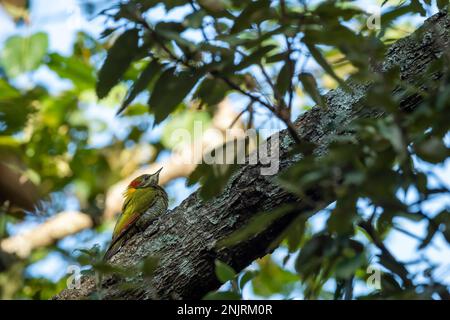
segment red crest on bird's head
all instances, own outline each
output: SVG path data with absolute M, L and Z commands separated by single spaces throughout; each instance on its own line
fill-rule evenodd
M 162 168 L 153 174 L 144 174 L 136 178 L 129 184 L 128 188 L 135 188 L 133 189 L 147 187 L 154 184 L 158 184 L 159 178 L 159 173 L 161 172 Z
M 142 176 L 140 176 L 136 178 L 129 184 L 129 188 L 138 188 L 142 183 L 144 176 L 143 174 Z

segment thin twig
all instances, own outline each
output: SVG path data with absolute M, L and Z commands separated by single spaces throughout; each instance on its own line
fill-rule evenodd
M 374 228 L 372 224 L 367 221 L 363 221 L 358 224 L 362 229 L 366 231 L 369 236 L 374 244 L 382 253 L 385 257 L 393 262 L 406 269 L 403 264 L 396 260 L 396 259 L 385 245 L 384 243 L 379 237 Z M 406 276 L 399 274 L 397 275 L 401 277 L 403 284 L 407 287 L 409 287 L 414 286 L 413 285 L 410 279 Z

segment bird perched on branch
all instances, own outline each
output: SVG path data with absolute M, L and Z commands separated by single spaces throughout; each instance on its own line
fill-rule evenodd
M 168 196 L 164 189 L 158 185 L 159 175 L 162 168 L 153 174 L 145 174 L 138 177 L 131 182 L 124 193 L 125 198 L 122 208 L 122 212 L 116 223 L 113 233 L 112 241 L 104 257 L 105 261 L 109 259 L 120 250 L 124 242 L 137 232 L 145 230 L 155 218 L 166 212 L 168 205 Z

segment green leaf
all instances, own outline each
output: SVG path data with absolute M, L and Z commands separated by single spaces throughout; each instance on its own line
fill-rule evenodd
M 292 253 L 296 251 L 303 240 L 306 227 L 306 223 L 307 217 L 305 217 L 303 213 L 301 216 L 294 220 L 288 228 L 286 232 L 286 236 L 288 248 L 289 252 Z
M 192 28 L 197 29 L 201 27 L 203 22 L 204 17 L 206 16 L 206 12 L 203 10 L 197 10 L 199 11 L 195 11 L 185 17 L 183 23 L 182 21 L 183 26 Z
M 218 279 L 223 283 L 235 279 L 236 275 L 236 273 L 234 269 L 223 262 L 217 259 L 215 261 L 215 273 Z
M 350 258 L 343 258 L 338 262 L 336 266 L 335 273 L 336 277 L 342 279 L 348 279 L 355 275 L 356 270 L 362 266 L 365 262 L 366 260 L 364 255 L 362 254 L 358 254 Z
M 239 281 L 239 287 L 242 291 L 244 289 L 245 285 L 255 277 L 258 275 L 258 271 L 250 270 L 248 271 L 246 271 L 241 277 Z
M 280 97 L 284 96 L 288 90 L 291 84 L 295 66 L 294 62 L 291 59 L 287 58 L 278 75 L 277 78 L 275 86 L 276 90 Z
M 41 88 L 36 88 L 27 92 L 17 92 L 6 82 L 0 81 L 0 132 L 5 135 L 15 133 L 23 129 L 28 120 L 29 116 L 36 111 L 35 107 L 33 105 L 33 101 L 46 99 L 47 93 Z
M 128 274 L 128 270 L 124 268 L 117 266 L 109 264 L 103 261 L 99 261 L 101 262 L 94 262 L 92 265 L 95 271 L 99 272 L 99 273 L 104 275 L 111 274 L 124 275 L 124 276 Z
M 416 144 L 415 149 L 418 156 L 424 160 L 431 163 L 435 164 L 443 162 L 446 158 L 450 156 L 450 152 L 441 139 L 437 137 L 432 137 Z
M 349 90 L 349 88 L 347 84 L 335 73 L 333 69 L 320 51 L 315 45 L 309 42 L 305 43 L 309 50 L 311 54 L 319 65 L 324 69 L 326 73 L 327 73 L 339 83 L 344 89 Z
M 224 291 L 220 291 L 216 292 L 211 292 L 204 296 L 203 300 L 241 300 L 241 296 L 240 295 L 236 293 L 231 291 L 227 291 L 223 292 Z
M 2 79 L 0 79 L 0 101 L 2 100 L 14 98 L 20 98 L 22 94 L 21 93 L 21 92 L 14 87 L 9 84 L 6 80 Z
M 357 201 L 357 197 L 348 196 L 343 199 L 341 197 L 337 200 L 335 209 L 331 213 L 327 221 L 327 227 L 328 231 L 332 233 L 343 234 L 352 234 L 354 229 L 354 220 L 358 218 L 356 206 Z
M 449 4 L 448 0 L 437 0 L 437 5 L 440 10 L 446 8 L 444 7 L 449 6 Z
M 87 64 L 76 56 L 65 57 L 60 55 L 56 53 L 51 53 L 49 57 L 48 67 L 53 71 L 57 73 L 60 78 L 71 80 L 75 86 L 81 90 L 90 89 L 94 87 L 96 81 L 93 67 Z
M 144 276 L 149 277 L 153 276 L 154 272 L 156 269 L 159 263 L 159 257 L 153 256 L 152 256 L 145 258 L 146 259 L 142 262 L 141 269 L 142 271 Z
M 268 228 L 274 221 L 287 214 L 291 212 L 295 207 L 291 205 L 284 205 L 275 209 L 270 212 L 264 212 L 258 214 L 253 218 L 244 226 L 218 242 L 216 246 L 218 248 L 225 247 L 229 247 L 246 240 Z
M 203 103 L 209 106 L 213 106 L 219 104 L 225 97 L 228 91 L 228 87 L 221 81 L 214 78 L 205 78 L 201 83 L 198 88 L 194 95 L 194 98 L 199 99 Z
M 268 45 L 260 48 L 256 50 L 249 55 L 243 58 L 241 62 L 240 62 L 235 66 L 230 69 L 233 71 L 238 71 L 246 68 L 254 64 L 260 63 L 263 57 L 271 51 L 277 47 L 273 45 Z
M 155 116 L 155 123 L 157 124 L 163 121 L 183 100 L 186 97 L 196 84 L 201 75 L 201 74 L 189 71 L 182 71 L 177 74 L 174 66 L 165 70 L 161 75 L 156 82 L 149 100 L 149 105 Z
M 309 275 L 313 272 L 317 272 L 317 269 L 321 267 L 322 261 L 322 257 L 325 247 L 329 247 L 333 243 L 333 239 L 327 235 L 319 234 L 310 239 L 302 248 L 296 260 L 295 264 L 295 268 L 297 272 L 305 277 Z
M 212 16 L 217 18 L 221 17 L 225 17 L 234 18 L 234 16 L 229 13 L 228 13 L 227 9 L 230 5 L 230 1 L 228 0 L 197 0 L 197 1 L 201 8 L 205 10 L 206 12 Z
M 137 28 L 126 31 L 117 38 L 113 45 L 108 51 L 106 59 L 99 72 L 96 90 L 97 95 L 100 99 L 106 97 L 112 88 L 119 82 L 134 59 L 138 51 L 138 43 L 139 37 Z
M 264 297 L 268 297 L 274 294 L 278 294 L 289 295 L 295 287 L 295 284 L 299 283 L 300 279 L 298 275 L 283 268 L 273 261 L 270 255 L 268 255 L 257 261 L 260 269 L 257 276 L 252 281 L 252 287 L 255 293 L 256 294 Z
M 240 14 L 235 20 L 234 24 L 230 31 L 230 34 L 234 34 L 240 32 L 245 29 L 251 26 L 251 24 L 260 22 L 265 19 L 269 17 L 268 13 L 270 6 L 270 0 L 261 0 L 259 1 L 251 1 L 248 5 Z
M 310 96 L 316 104 L 322 107 L 326 107 L 326 104 L 318 88 L 315 78 L 312 74 L 308 73 L 300 73 L 299 75 L 299 79 L 302 84 L 303 88 Z
M 120 108 L 117 112 L 117 115 L 127 108 L 130 103 L 134 100 L 136 96 L 149 86 L 153 79 L 155 79 L 163 67 L 157 60 L 152 60 L 145 68 L 134 83 L 128 93 L 126 98 L 123 102 Z
M 170 10 L 176 7 L 185 5 L 187 1 L 183 0 L 165 0 L 167 1 L 163 1 L 163 3 L 166 9 L 169 10 Z M 144 1 L 144 6 L 145 4 L 145 2 L 148 1 L 151 3 L 155 3 L 156 1 L 156 4 L 161 3 L 161 1 L 149 0 Z
M 274 63 L 279 62 L 286 59 L 287 52 L 282 52 L 280 53 L 276 53 L 267 57 L 266 58 L 266 63 Z
M 37 69 L 41 64 L 48 49 L 48 35 L 42 32 L 39 32 L 29 37 L 13 36 L 7 39 L 0 55 L 0 64 L 4 69 L 6 73 L 9 77 L 15 77 L 23 73 Z

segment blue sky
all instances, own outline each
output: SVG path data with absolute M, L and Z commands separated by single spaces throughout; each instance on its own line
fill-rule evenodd
M 70 54 L 76 31 L 83 30 L 97 38 L 106 25 L 104 19 L 98 17 L 88 21 L 81 12 L 78 1 L 72 0 L 59 1 L 49 0 L 32 0 L 31 25 L 17 28 L 9 18 L 0 10 L 0 45 L 10 36 L 14 34 L 32 34 L 38 31 L 44 31 L 49 34 L 50 50 L 66 55 Z M 57 253 L 52 253 L 46 258 L 30 267 L 27 272 L 34 276 L 43 276 L 55 280 L 63 276 L 68 265 Z M 445 283 L 450 284 L 450 248 L 440 234 L 435 239 L 432 246 L 423 252 L 433 261 L 439 262 L 443 265 L 439 270 L 440 277 Z M 388 247 L 402 260 L 407 261 L 416 255 L 416 249 L 418 242 L 398 232 L 393 232 L 387 242 Z M 90 247 L 96 243 L 104 243 L 109 240 L 111 233 L 107 232 L 92 238 L 92 232 L 87 231 L 77 235 L 72 236 L 61 241 L 61 247 L 69 249 L 80 247 Z M 63 82 L 54 74 L 44 67 L 38 70 L 33 76 L 33 81 L 43 83 L 52 91 L 56 92 L 67 87 L 67 83 Z M 90 114 L 93 118 L 100 117 L 107 120 L 113 130 L 120 129 L 119 120 L 114 117 L 115 109 L 94 104 L 90 108 Z M 184 199 L 195 188 L 187 189 L 183 179 L 177 179 L 168 187 L 171 195 L 175 195 L 175 205 Z M 450 208 L 450 195 L 438 198 L 427 205 L 427 212 L 436 213 L 443 208 Z M 443 165 L 431 168 L 450 188 L 450 160 L 447 160 Z M 404 220 L 401 225 L 412 232 L 424 235 L 425 225 Z M 313 226 L 318 230 L 326 219 L 326 214 L 320 214 L 313 218 Z M 184 15 L 185 10 L 176 10 L 165 16 L 166 19 L 176 19 Z M 32 222 L 27 222 L 17 227 L 11 229 L 13 233 L 22 231 L 36 224 Z M 157 19 L 165 14 L 162 9 L 151 14 L 150 19 Z M 101 146 L 103 139 L 111 138 L 108 132 L 104 138 L 100 135 L 94 143 Z M 274 255 L 280 262 L 284 254 L 282 250 L 277 250 Z M 238 109 L 243 101 L 234 97 L 233 101 Z M 26 86 L 28 79 L 18 79 L 19 84 Z M 274 128 L 281 128 L 280 123 L 274 122 L 270 124 Z M 248 288 L 244 294 L 248 297 L 254 297 Z M 374 5 L 377 1 L 364 1 L 360 3 Z M 160 127 L 150 134 L 158 135 Z M 415 193 L 411 192 L 408 196 L 412 201 Z M 75 202 L 69 205 L 76 209 L 77 204 Z M 429 168 L 425 162 L 418 165 Z M 450 136 L 446 142 L 450 145 Z M 414 22 L 420 23 L 421 18 Z

